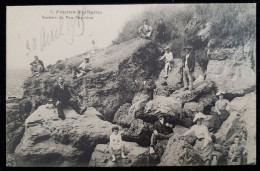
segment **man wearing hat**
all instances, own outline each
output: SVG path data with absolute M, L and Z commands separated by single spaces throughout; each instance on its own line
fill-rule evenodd
M 160 114 L 157 116 L 159 120 L 158 121 L 154 123 L 154 130 L 152 135 L 151 138 L 150 150 L 150 154 L 153 154 L 154 152 L 154 145 L 156 145 L 157 140 L 159 140 L 168 139 L 174 135 L 173 130 L 173 125 L 168 123 L 165 119 L 163 115 L 161 114 Z
M 162 18 L 159 20 L 159 23 L 157 27 L 157 35 L 155 39 L 155 42 L 157 42 L 161 44 L 162 43 L 164 43 L 165 39 L 165 35 L 166 27 L 164 22 Z
M 173 62 L 173 56 L 171 52 L 170 53 L 170 48 L 167 46 L 165 49 L 165 54 L 159 59 L 161 60 L 165 59 L 165 73 L 166 73 L 165 77 L 168 77 L 168 72 L 171 71 L 171 65 Z
M 84 57 L 84 61 L 80 64 L 78 68 L 75 66 L 74 69 L 74 77 L 72 78 L 78 78 L 84 75 L 88 72 L 92 70 L 89 64 L 89 57 Z
M 63 120 L 65 119 L 64 110 L 63 112 L 64 107 L 69 106 L 73 108 L 79 115 L 81 115 L 87 110 L 87 106 L 83 109 L 80 108 L 78 104 L 72 97 L 72 95 L 69 89 L 69 85 L 65 84 L 65 81 L 63 77 L 61 76 L 59 76 L 58 80 L 58 84 L 53 87 L 52 94 L 52 101 L 54 106 L 57 107 L 58 113 L 58 117 L 62 119 Z
M 141 35 L 139 36 L 143 38 L 150 39 L 151 37 L 153 32 L 153 28 L 152 27 L 148 25 L 148 19 L 144 19 L 143 21 L 143 25 L 139 27 L 138 32 L 138 34 Z
M 182 59 L 183 63 L 183 68 L 182 66 L 183 74 L 183 78 L 184 90 L 189 90 L 187 89 L 192 90 L 193 88 L 193 81 L 191 75 L 191 74 L 194 70 L 195 63 L 195 59 L 192 53 L 191 54 L 192 50 L 192 47 L 186 47 L 182 50 L 185 50 L 186 53 L 185 56 L 184 55 Z M 188 87 L 188 83 L 189 81 L 189 89 Z M 188 78 L 188 81 L 187 80 Z

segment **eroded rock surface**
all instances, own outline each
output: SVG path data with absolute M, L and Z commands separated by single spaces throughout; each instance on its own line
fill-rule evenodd
M 193 148 L 193 146 L 186 141 L 185 140 L 181 140 L 178 138 L 178 134 L 175 135 L 169 139 L 167 146 L 163 155 L 160 163 L 158 166 L 190 166 L 203 165 L 202 161 L 194 151 Z
M 217 142 L 221 144 L 224 146 L 226 155 L 230 145 L 233 144 L 234 138 L 236 135 L 241 136 L 245 146 L 248 151 L 247 162 L 247 164 L 254 164 L 256 161 L 256 104 L 256 95 L 255 93 L 251 93 L 242 97 L 238 97 L 232 100 L 229 105 L 231 106 L 229 110 L 230 110 L 231 113 L 227 120 L 223 122 L 222 126 L 220 128 L 216 134 Z
M 125 153 L 127 157 L 127 159 L 123 159 L 121 158 L 121 154 L 119 151 L 117 155 L 116 154 L 117 160 L 114 162 L 111 161 L 111 156 L 109 152 L 109 145 L 107 144 L 98 144 L 92 154 L 89 166 L 94 167 L 121 167 L 140 166 L 152 166 L 150 165 L 149 164 L 149 148 L 140 147 L 140 146 L 133 142 L 123 142 L 125 145 L 126 151 Z
M 131 123 L 134 119 L 134 117 L 133 113 L 129 113 L 129 109 L 131 106 L 131 104 L 130 103 L 126 103 L 121 106 L 120 107 L 117 111 L 114 116 L 114 118 L 113 122 L 119 125 L 127 127 L 130 127 Z
M 16 157 L 19 165 L 28 166 L 61 166 L 65 163 L 71 167 L 80 162 L 87 163 L 96 145 L 96 144 L 109 143 L 109 136 L 111 133 L 111 129 L 114 125 L 106 121 L 101 120 L 99 117 L 101 114 L 93 108 L 88 108 L 86 112 L 82 115 L 78 115 L 74 110 L 70 109 L 64 110 L 66 117 L 65 121 L 58 118 L 57 109 L 53 109 L 51 105 L 42 105 L 35 112 L 26 119 L 25 126 L 25 133 L 20 143 L 15 150 Z
M 41 105 L 47 103 L 51 95 L 51 89 L 59 76 L 64 76 L 67 83 L 70 83 L 72 92 L 79 96 L 78 100 L 82 105 L 91 106 L 97 109 L 102 115 L 101 117 L 106 120 L 112 121 L 115 113 L 121 105 L 131 102 L 134 96 L 135 88 L 133 84 L 135 79 L 140 78 L 143 71 L 156 77 L 159 75 L 161 66 L 157 63 L 160 53 L 156 45 L 151 41 L 139 38 L 136 38 L 129 41 L 101 50 L 94 54 L 87 54 L 90 59 L 90 65 L 93 70 L 87 73 L 86 75 L 79 78 L 73 79 L 72 67 L 80 65 L 85 54 L 73 57 L 64 61 L 60 61 L 52 67 L 53 69 L 48 72 L 44 72 L 38 77 L 28 78 L 24 84 L 25 91 L 23 100 L 29 100 L 32 105 L 32 111 L 36 109 Z

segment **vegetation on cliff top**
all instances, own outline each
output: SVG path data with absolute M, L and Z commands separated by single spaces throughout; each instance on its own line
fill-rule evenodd
M 113 41 L 113 44 L 119 44 L 126 41 L 138 36 L 137 34 L 137 30 L 140 25 L 142 25 L 142 19 L 147 18 L 151 26 L 156 30 L 159 18 L 163 18 L 167 29 L 166 33 L 169 41 L 173 41 L 179 38 L 194 35 L 200 28 L 198 28 L 187 33 L 187 26 L 191 19 L 200 19 L 200 26 L 205 27 L 209 22 L 212 27 L 208 31 L 210 35 L 209 39 L 212 40 L 209 47 L 234 47 L 242 45 L 246 42 L 255 34 L 256 28 L 256 17 L 255 4 L 188 4 L 184 6 L 178 5 L 160 5 L 152 6 L 142 13 L 133 17 L 132 19 L 127 22 L 116 40 Z

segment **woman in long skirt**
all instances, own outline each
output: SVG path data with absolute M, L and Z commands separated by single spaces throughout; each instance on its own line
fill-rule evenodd
M 205 164 L 205 165 L 209 165 L 212 159 L 212 155 L 213 145 L 211 137 L 209 135 L 208 128 L 204 125 L 202 124 L 203 120 L 207 117 L 202 113 L 200 112 L 196 114 L 193 120 L 193 122 L 196 122 L 197 124 L 193 126 L 187 131 L 182 135 L 182 137 L 192 133 L 193 132 L 194 132 L 197 138 L 196 142 L 193 148 L 194 148 L 194 151 L 198 154 Z
M 212 117 L 209 121 L 208 127 L 211 132 L 216 132 L 220 127 L 225 120 L 229 117 L 230 113 L 226 110 L 227 106 L 229 103 L 229 101 L 223 97 L 224 93 L 225 92 L 220 91 L 215 95 L 219 96 L 219 100 L 216 101 L 215 106 L 215 111 L 212 115 Z

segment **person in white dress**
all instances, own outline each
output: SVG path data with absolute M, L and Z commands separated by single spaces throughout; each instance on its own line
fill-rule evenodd
M 189 130 L 184 133 L 181 137 L 183 137 L 192 133 L 193 131 L 195 134 L 195 135 L 197 138 L 196 142 L 193 148 L 194 148 L 195 151 L 200 157 L 205 164 L 205 165 L 209 165 L 212 159 L 212 155 L 213 145 L 212 140 L 209 134 L 208 128 L 203 124 L 202 123 L 203 121 L 206 117 L 207 116 L 200 112 L 198 113 L 196 113 L 194 118 L 193 121 L 194 122 L 198 123 L 197 124 L 192 126 Z

